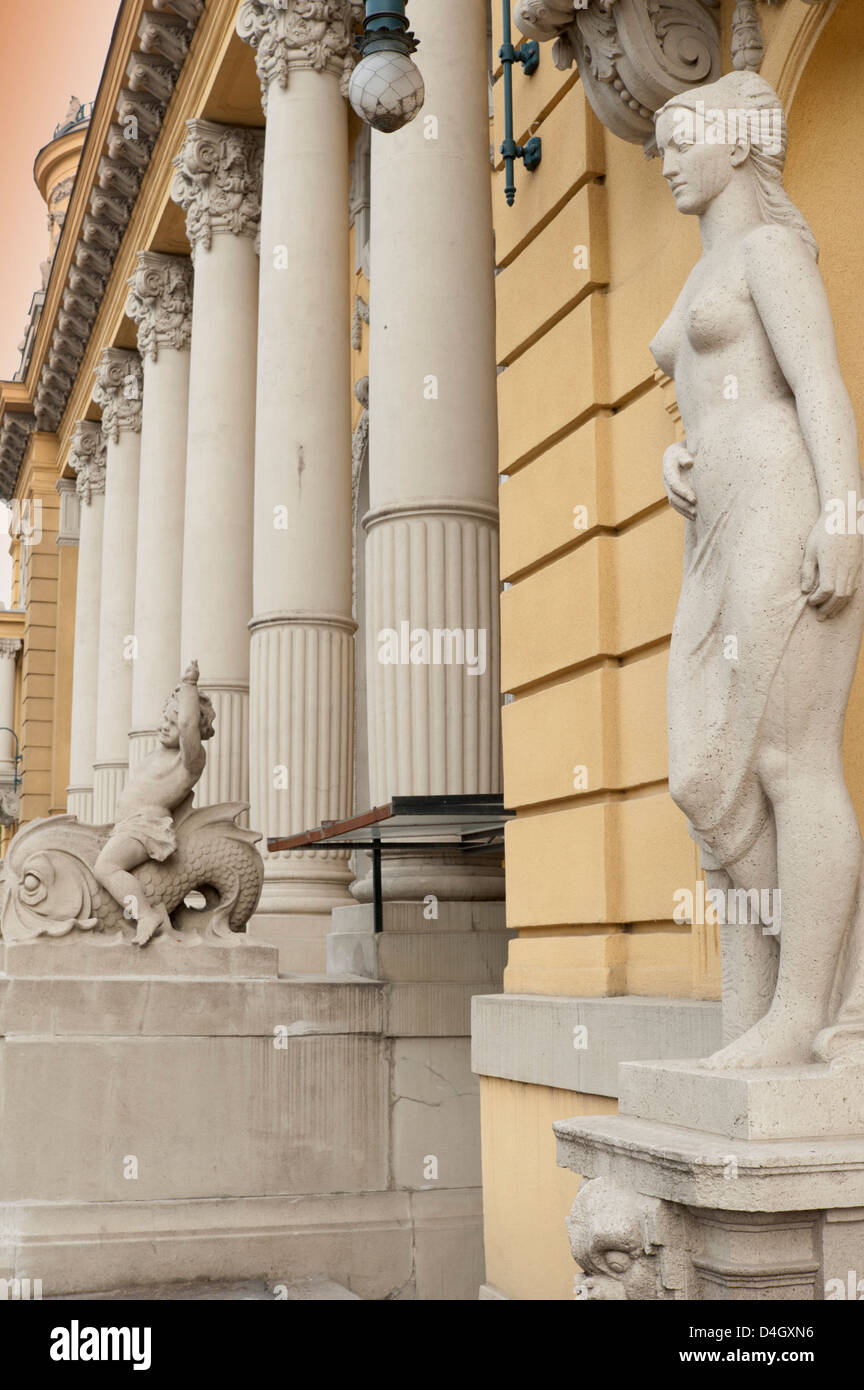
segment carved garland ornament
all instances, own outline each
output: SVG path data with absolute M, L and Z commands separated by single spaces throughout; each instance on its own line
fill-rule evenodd
M 239 37 L 255 49 L 257 70 L 262 92 L 262 103 L 266 112 L 269 88 L 274 81 L 287 89 L 290 65 L 310 67 L 319 72 L 327 69 L 341 73 L 343 93 L 357 56 L 352 44 L 357 23 L 363 12 L 363 0 L 242 0 L 236 26 Z
M 138 344 L 141 355 L 156 361 L 160 347 L 182 350 L 189 346 L 191 335 L 193 265 L 190 259 L 151 252 L 138 252 L 138 268 L 129 279 L 130 290 L 125 313 L 138 324 Z
M 224 232 L 258 238 L 260 229 L 262 172 L 263 168 L 263 131 L 226 127 L 202 120 L 187 122 L 188 133 L 180 154 L 174 160 L 175 174 L 171 190 L 172 198 L 186 211 L 188 236 L 193 248 L 211 249 L 213 234 Z

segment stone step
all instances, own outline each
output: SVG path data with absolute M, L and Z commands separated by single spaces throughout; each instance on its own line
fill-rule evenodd
M 42 1301 L 332 1301 L 361 1301 L 358 1295 L 323 1275 L 298 1279 L 289 1283 L 271 1284 L 263 1280 L 238 1281 L 223 1283 L 210 1282 L 139 1286 L 115 1290 L 63 1295 L 48 1298 Z

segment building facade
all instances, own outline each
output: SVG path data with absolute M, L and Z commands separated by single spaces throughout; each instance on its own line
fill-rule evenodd
M 576 1270 L 564 1226 L 580 1177 L 556 1163 L 554 1121 L 616 1112 L 619 1061 L 703 1055 L 720 1037 L 719 929 L 676 914 L 677 893 L 701 882 L 698 853 L 668 792 L 665 717 L 667 651 L 680 583 L 683 524 L 665 502 L 660 458 L 682 432 L 673 381 L 655 366 L 648 347 L 698 254 L 698 238 L 642 150 L 661 102 L 736 67 L 762 71 L 789 113 L 787 188 L 815 226 L 852 404 L 864 421 L 864 375 L 856 348 L 864 16 L 854 0 L 618 1 L 619 35 L 611 3 L 523 0 L 515 16 L 540 49 L 512 78 L 515 139 L 543 141 L 539 166 L 516 165 L 516 202 L 509 204 L 500 0 L 408 0 L 426 94 L 422 112 L 397 132 L 369 131 L 347 104 L 361 0 L 123 0 L 99 91 L 37 156 L 36 177 L 52 218 L 51 258 L 14 379 L 0 383 L 0 484 L 12 507 L 13 605 L 0 615 L 0 769 L 7 850 L 12 830 L 53 815 L 109 826 L 128 775 L 155 746 L 162 702 L 193 657 L 217 715 L 197 805 L 248 803 L 247 825 L 263 834 L 264 890 L 246 935 L 279 955 L 227 1000 L 237 1014 L 184 1037 L 181 1096 L 217 1090 L 226 1065 L 240 1090 L 283 1026 L 290 1073 L 272 1087 L 267 1115 L 239 1110 L 265 1154 L 231 1152 L 213 1187 L 186 1182 L 179 1153 L 127 1203 L 123 1184 L 80 1182 L 52 1160 L 28 1180 L 10 1169 L 5 1216 L 16 1230 L 10 1267 L 21 1273 L 41 1239 L 47 1279 L 61 1292 L 120 1286 L 169 1202 L 184 1206 L 179 1228 L 143 1269 L 148 1280 L 326 1274 L 367 1298 L 570 1299 Z M 347 850 L 267 849 L 267 842 L 362 813 L 397 796 L 500 796 L 511 811 L 505 857 L 402 853 L 384 861 L 384 933 L 372 934 L 370 865 Z M 846 770 L 856 805 L 864 804 L 864 686 L 857 684 L 847 721 Z M 460 633 L 462 660 L 433 660 L 402 651 L 402 635 Z M 108 1221 L 120 1257 L 75 1263 L 66 1246 Z M 171 1025 L 140 1025 L 155 1062 L 191 998 L 177 999 Z M 71 1228 L 37 1227 L 37 1204 L 76 1202 Z M 650 92 L 627 89 L 627 61 L 649 60 Z M 228 1253 L 238 1223 L 250 1232 L 244 1264 Z M 579 47 L 578 10 L 595 26 L 593 54 Z M 203 1215 L 203 1200 L 229 1193 L 231 1209 Z M 107 1022 L 99 1056 L 114 1066 Z

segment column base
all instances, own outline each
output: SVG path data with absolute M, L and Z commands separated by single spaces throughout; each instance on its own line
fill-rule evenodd
M 505 897 L 505 878 L 500 856 L 470 856 L 466 863 L 466 856 L 461 854 L 422 855 L 389 851 L 382 856 L 382 895 L 384 900 L 420 902 L 430 896 L 445 901 L 502 901 Z M 371 866 L 364 875 L 350 883 L 351 896 L 359 903 L 371 903 L 373 898 Z
M 326 969 L 326 944 L 333 910 L 352 903 L 347 891 L 348 870 L 344 861 L 329 865 L 330 874 L 319 879 L 278 877 L 266 871 L 278 863 L 286 867 L 285 861 L 265 860 L 265 877 L 259 904 L 247 927 L 249 940 L 268 943 L 278 948 L 280 974 L 323 974 Z M 309 863 L 311 855 L 304 862 L 304 869 Z
M 128 761 L 94 763 L 93 812 L 93 823 L 99 825 L 113 824 L 116 818 L 116 807 L 119 796 L 125 786 L 128 775 Z
M 88 787 L 67 787 L 67 814 L 74 815 L 81 824 L 94 824 L 94 799 L 93 786 Z

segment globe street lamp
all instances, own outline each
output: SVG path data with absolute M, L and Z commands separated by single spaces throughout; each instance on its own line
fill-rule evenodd
M 363 34 L 355 42 L 362 56 L 350 79 L 348 94 L 351 105 L 360 119 L 375 129 L 388 134 L 396 131 L 414 119 L 423 106 L 425 91 L 422 75 L 410 57 L 419 43 L 409 29 L 404 0 L 367 0 Z

